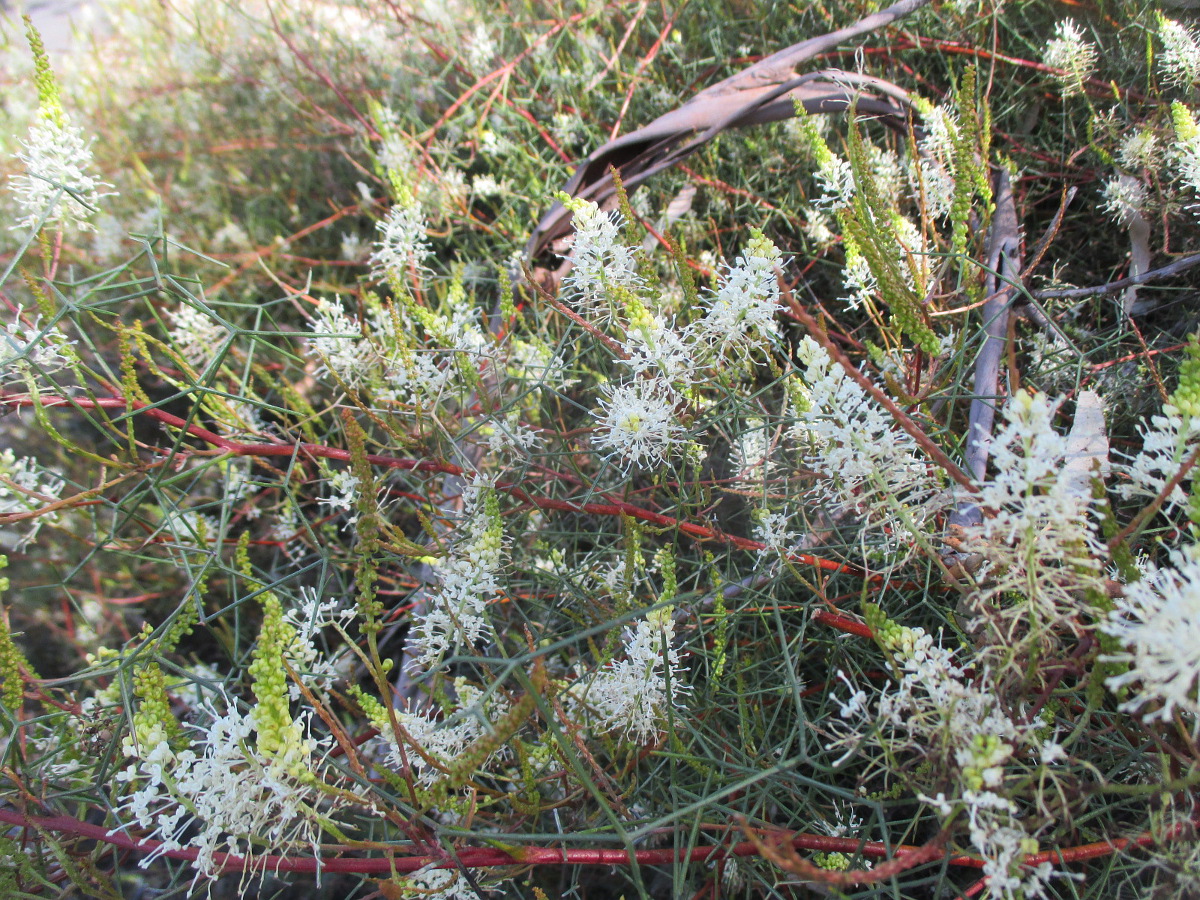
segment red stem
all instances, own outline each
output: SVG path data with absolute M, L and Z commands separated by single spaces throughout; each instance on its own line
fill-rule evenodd
M 367 874 L 411 872 L 430 865 L 440 868 L 475 868 L 516 864 L 533 865 L 665 865 L 685 860 L 697 862 L 759 855 L 754 842 L 747 841 L 736 844 L 694 848 L 684 853 L 671 849 L 623 850 L 619 849 L 575 849 L 540 847 L 515 848 L 510 851 L 494 848 L 466 848 L 447 855 L 388 856 L 376 858 L 259 856 L 252 859 L 220 852 L 212 854 L 215 866 L 222 870 L 242 871 L 248 868 L 301 873 L 332 872 Z M 132 852 L 151 853 L 162 843 L 148 838 L 138 839 L 64 815 L 47 817 L 27 816 L 13 810 L 0 809 L 0 821 L 15 826 L 31 826 L 97 840 Z M 1158 837 L 1149 831 L 1132 838 L 1121 838 L 1026 856 L 1023 864 L 1034 867 L 1046 861 L 1058 864 L 1080 862 L 1120 852 L 1128 847 L 1142 847 L 1174 841 L 1197 824 L 1190 821 L 1177 824 Z M 789 841 L 795 849 L 855 854 L 880 859 L 920 849 L 902 844 L 890 849 L 884 843 L 798 833 Z M 983 860 L 962 854 L 948 857 L 947 864 L 982 869 Z M 160 855 L 175 859 L 194 861 L 199 850 L 169 850 Z
M 121 398 L 67 398 L 50 396 L 39 398 L 42 407 L 74 406 L 83 409 L 131 409 L 185 432 L 234 455 L 264 457 L 289 457 L 304 455 L 347 462 L 352 461 L 348 450 L 305 442 L 289 443 L 244 443 L 231 440 L 163 410 L 138 401 Z M 678 519 L 616 499 L 602 496 L 605 502 L 578 502 L 533 496 L 513 483 L 501 482 L 496 487 L 522 502 L 539 508 L 600 515 L 624 515 L 662 527 L 673 528 L 696 539 L 718 541 L 742 550 L 755 551 L 765 549 L 765 544 Z M 367 462 L 386 468 L 463 475 L 463 469 L 454 464 L 438 460 L 423 460 L 367 453 Z M 834 572 L 861 574 L 855 567 L 805 554 L 794 553 L 789 556 L 795 562 Z M 16 408 L 34 406 L 33 399 L 26 396 L 0 395 L 0 405 Z

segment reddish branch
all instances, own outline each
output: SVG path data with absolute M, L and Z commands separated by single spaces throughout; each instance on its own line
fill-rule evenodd
M 403 855 L 404 846 L 395 847 L 398 854 L 372 858 L 259 856 L 252 859 L 225 853 L 212 854 L 217 869 L 236 871 L 251 869 L 278 872 L 313 873 L 317 871 L 364 874 L 409 873 L 430 865 L 442 868 L 477 868 L 514 865 L 666 865 L 682 861 L 712 862 L 731 857 L 759 856 L 762 843 L 761 837 L 736 844 L 726 844 L 681 851 L 670 849 L 569 849 L 557 847 L 469 848 L 439 855 Z M 881 842 L 864 842 L 851 838 L 785 833 L 779 846 L 815 852 L 855 854 L 874 859 L 890 858 L 900 868 L 908 868 L 919 857 L 923 862 L 943 858 L 949 865 L 981 869 L 985 863 L 980 858 L 922 847 L 901 845 L 890 848 Z M 153 853 L 162 842 L 147 838 L 139 839 L 67 816 L 31 816 L 0 808 L 0 821 L 9 825 L 53 831 L 102 842 L 137 853 Z M 1024 865 L 1078 863 L 1124 851 L 1130 848 L 1160 845 L 1187 836 L 1197 823 L 1184 821 L 1158 835 L 1147 831 L 1137 836 L 1028 855 Z M 168 858 L 195 861 L 198 849 L 177 849 L 160 853 Z M 329 848 L 334 852 L 344 852 L 345 848 Z
M 290 457 L 305 456 L 350 462 L 351 456 L 348 450 L 307 442 L 245 443 L 229 439 L 159 408 L 140 401 L 121 398 L 67 398 L 50 396 L 38 398 L 43 408 L 70 406 L 81 409 L 100 409 L 133 410 L 212 445 L 224 453 L 250 457 Z M 699 541 L 717 541 L 742 550 L 757 551 L 767 548 L 762 542 L 729 534 L 710 527 L 688 522 L 614 498 L 602 496 L 604 502 L 580 502 L 533 496 L 512 482 L 501 482 L 495 487 L 524 503 L 538 508 L 597 515 L 621 515 L 666 528 L 672 528 Z M 368 453 L 365 459 L 373 465 L 393 469 L 463 475 L 462 467 L 440 460 L 416 459 Z M 833 572 L 863 574 L 855 567 L 807 554 L 790 553 L 792 561 Z M 15 408 L 34 406 L 34 399 L 24 395 L 0 395 L 0 405 Z

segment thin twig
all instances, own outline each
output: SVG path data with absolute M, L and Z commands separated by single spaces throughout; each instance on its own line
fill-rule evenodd
M 1174 276 L 1200 264 L 1200 252 L 1180 259 L 1165 266 L 1099 286 L 1064 289 L 1052 289 L 1033 292 L 1032 296 L 1037 300 L 1054 299 L 1072 299 L 1118 292 L 1129 286 L 1144 284 L 1151 281 Z

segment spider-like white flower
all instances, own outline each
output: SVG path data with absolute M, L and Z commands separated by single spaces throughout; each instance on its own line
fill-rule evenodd
M 359 496 L 359 485 L 360 479 L 349 469 L 341 469 L 334 472 L 327 481 L 333 493 L 330 497 L 321 499 L 320 503 L 329 506 L 334 513 L 341 512 L 349 512 L 353 513 L 344 527 L 351 528 L 357 521 L 358 516 L 354 509 Z
M 776 321 L 780 294 L 776 270 L 782 263 L 782 255 L 777 247 L 755 228 L 744 252 L 727 270 L 719 288 L 709 301 L 707 314 L 698 324 L 698 338 L 721 350 L 745 346 L 778 333 Z
M 169 313 L 173 327 L 168 336 L 181 355 L 194 367 L 199 370 L 206 368 L 223 344 L 228 331 L 213 318 L 188 304 L 181 304 L 177 309 Z
M 1162 410 L 1163 415 L 1151 417 L 1149 425 L 1138 426 L 1142 436 L 1142 449 L 1128 464 L 1118 467 L 1127 479 L 1116 488 L 1123 498 L 1140 497 L 1150 499 L 1157 497 L 1175 477 L 1179 470 L 1195 451 L 1200 438 L 1200 417 L 1182 414 L 1174 405 L 1166 404 Z M 1194 476 L 1191 469 L 1167 495 L 1163 507 L 1163 512 L 1171 516 L 1176 509 L 1188 502 L 1187 491 Z
M 163 842 L 138 863 L 144 869 L 165 852 L 191 846 L 199 851 L 194 864 L 201 873 L 215 878 L 219 871 L 214 854 L 223 851 L 248 858 L 254 854 L 304 844 L 317 853 L 322 820 L 329 812 L 316 810 L 321 795 L 298 775 L 318 747 L 310 740 L 303 740 L 296 748 L 303 759 L 283 759 L 263 753 L 258 746 L 259 726 L 253 713 L 243 714 L 232 705 L 223 716 L 212 711 L 213 721 L 202 728 L 194 725 L 195 736 L 186 750 L 175 750 L 160 729 L 139 745 L 127 741 L 125 755 L 137 758 L 137 764 L 118 773 L 117 780 L 139 785 L 124 805 L 142 829 Z
M 25 174 L 10 176 L 10 186 L 22 214 L 10 228 L 14 230 L 36 228 L 41 221 L 44 227 L 74 228 L 84 232 L 93 228 L 89 221 L 101 197 L 113 195 L 109 185 L 87 172 L 93 161 L 91 146 L 83 137 L 81 129 L 70 124 L 64 114 L 57 117 L 42 114 L 31 128 L 27 140 L 22 142 L 23 150 L 16 155 L 26 168 Z
M 399 276 L 410 266 L 420 269 L 430 252 L 430 248 L 426 232 L 426 223 L 419 206 L 414 202 L 393 204 L 385 218 L 377 223 L 377 229 L 381 235 L 370 258 L 375 274 Z
M 414 669 L 425 669 L 437 663 L 448 653 L 459 647 L 472 647 L 491 632 L 491 625 L 486 616 L 487 606 L 500 590 L 499 574 L 502 562 L 503 531 L 496 494 L 483 478 L 477 477 L 464 491 L 464 520 L 459 529 L 461 536 L 447 559 L 432 566 L 441 583 L 424 612 L 415 616 L 405 651 Z
M 1144 580 L 1125 586 L 1122 596 L 1117 598 L 1111 620 L 1101 626 L 1101 630 L 1117 638 L 1125 648 L 1124 652 L 1101 657 L 1101 661 L 1112 661 L 1129 664 L 1128 671 L 1108 678 L 1105 683 L 1113 692 L 1131 686 L 1131 697 L 1120 706 L 1124 710 L 1135 711 L 1150 706 L 1143 716 L 1146 721 L 1170 722 L 1178 709 L 1193 719 L 1193 727 L 1200 721 L 1200 698 L 1197 693 L 1200 682 L 1200 559 L 1180 560 L 1177 569 L 1160 572 L 1151 583 Z
M 832 154 L 819 163 L 815 176 L 822 193 L 813 201 L 816 208 L 839 209 L 848 205 L 854 196 L 856 186 L 852 167 L 848 161 Z
M 690 336 L 686 331 L 682 333 L 674 327 L 674 323 L 665 321 L 659 316 L 646 312 L 630 323 L 621 346 L 627 355 L 619 362 L 636 375 L 648 373 L 669 382 L 691 382 L 696 368 L 695 349 L 688 340 Z
M 673 607 L 667 606 L 652 612 L 633 629 L 625 631 L 624 656 L 609 662 L 587 685 L 584 700 L 598 713 L 600 728 L 623 731 L 636 741 L 644 742 L 653 738 L 661 731 L 668 708 L 676 704 L 678 697 L 690 689 L 680 681 L 681 665 L 679 650 L 673 646 L 674 636 Z
M 609 292 L 615 289 L 637 290 L 642 283 L 638 273 L 634 250 L 621 241 L 620 234 L 621 217 L 618 211 L 604 212 L 593 202 L 570 198 L 564 203 L 573 213 L 574 238 L 569 255 L 573 268 L 564 279 L 563 286 L 573 297 L 580 311 L 603 318 L 610 316 Z
M 638 379 L 618 386 L 601 402 L 602 410 L 594 414 L 598 422 L 598 431 L 593 437 L 593 443 L 609 455 L 621 455 L 626 465 L 640 466 L 661 463 L 678 443 L 683 442 L 684 430 L 675 413 L 678 397 L 672 388 L 661 380 Z
M 1080 490 L 1076 478 L 1065 464 L 1072 454 L 1066 438 L 1055 431 L 1052 424 L 1057 407 L 1045 395 L 1018 391 L 1004 408 L 1005 423 L 998 431 L 990 449 L 995 476 L 983 483 L 973 501 L 991 511 L 980 527 L 980 535 L 989 548 L 1008 547 L 1015 551 L 1007 560 L 1012 577 L 1020 573 L 1042 585 L 1058 566 L 1070 566 L 1075 578 L 1101 577 L 1099 560 L 1104 553 L 1097 532 L 1090 491 Z M 1041 600 L 1027 583 L 1030 607 Z
M 775 464 L 771 457 L 773 449 L 772 432 L 759 420 L 752 419 L 746 422 L 744 430 L 737 436 L 732 448 L 732 461 L 735 481 L 743 486 L 761 485 L 769 476 Z
M 58 499 L 65 485 L 64 481 L 54 473 L 43 469 L 30 457 L 17 458 L 11 448 L 5 448 L 0 454 L 0 477 L 12 484 L 0 482 L 0 514 L 32 512 Z M 15 549 L 22 550 L 34 540 L 43 522 L 57 520 L 57 512 L 0 527 L 0 536 L 8 536 L 19 527 L 24 531 L 15 542 Z
M 1106 213 L 1119 224 L 1126 225 L 1142 213 L 1147 201 L 1147 190 L 1145 184 L 1138 179 L 1128 175 L 1120 174 L 1105 183 L 1102 193 L 1105 201 L 1103 207 Z
M 1158 65 L 1161 76 L 1167 84 L 1182 87 L 1188 87 L 1200 79 L 1200 38 L 1196 31 L 1157 12 L 1159 37 L 1163 44 L 1163 50 L 1158 59 Z
M 1158 136 L 1154 132 L 1143 129 L 1135 131 L 1123 138 L 1117 152 L 1118 161 L 1127 169 L 1134 170 L 1145 168 L 1153 168 L 1161 163 L 1162 149 Z
M 326 299 L 321 301 L 310 327 L 314 334 L 311 340 L 311 348 L 323 363 L 316 374 L 332 373 L 347 385 L 353 387 L 365 380 L 381 363 L 379 351 L 363 334 L 362 326 L 358 318 L 347 314 L 340 300 L 332 301 Z
M 918 522 L 927 514 L 939 488 L 924 455 L 910 435 L 898 429 L 889 414 L 833 361 L 826 350 L 807 336 L 797 348 L 797 355 L 806 368 L 797 383 L 797 424 L 789 430 L 789 437 L 807 449 L 808 464 L 826 478 L 819 491 L 836 504 L 851 504 L 859 507 L 876 524 L 893 514 L 895 505 L 903 505 Z
M 1083 31 L 1072 19 L 1064 19 L 1056 25 L 1053 39 L 1048 42 L 1043 55 L 1043 61 L 1050 67 L 1061 70 L 1058 74 L 1064 98 L 1084 93 L 1084 81 L 1095 71 L 1098 57 L 1096 46 L 1085 38 Z
M 786 513 L 776 511 L 772 512 L 763 510 L 758 513 L 755 534 L 755 538 L 765 545 L 759 553 L 786 552 L 797 537 L 796 533 L 789 528 L 790 519 Z
M 858 308 L 873 297 L 878 287 L 877 281 L 866 259 L 852 240 L 845 243 L 846 253 L 846 262 L 842 270 L 842 276 L 847 295 L 843 300 L 851 310 Z
M 0 385 L 18 381 L 28 382 L 34 379 L 51 375 L 73 364 L 77 360 L 71 345 L 75 342 L 67 339 L 57 327 L 48 327 L 44 329 L 40 326 L 41 315 L 35 315 L 31 321 L 23 317 L 23 308 L 18 306 L 12 320 L 0 332 Z

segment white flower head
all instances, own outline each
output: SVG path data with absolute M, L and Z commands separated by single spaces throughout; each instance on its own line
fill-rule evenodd
M 1177 709 L 1195 719 L 1200 713 L 1200 698 L 1196 695 L 1200 681 L 1200 560 L 1185 560 L 1176 570 L 1161 571 L 1153 582 L 1139 581 L 1125 587 L 1109 622 L 1102 625 L 1101 630 L 1117 638 L 1126 649 L 1120 653 L 1102 657 L 1101 661 L 1114 661 L 1128 664 L 1129 670 L 1106 680 L 1107 687 L 1115 691 L 1131 686 L 1131 697 L 1121 705 L 1122 710 L 1134 711 L 1150 707 L 1143 717 L 1148 721 L 1158 719 L 1169 723 Z
M 199 370 L 205 369 L 221 348 L 228 333 L 225 327 L 212 317 L 188 304 L 181 304 L 169 314 L 173 327 L 167 336 L 182 356 L 194 367 Z
M 377 369 L 381 362 L 379 351 L 362 333 L 362 324 L 357 317 L 348 315 L 340 300 L 332 301 L 327 299 L 321 301 L 310 327 L 314 334 L 311 340 L 311 348 L 323 364 L 317 374 L 331 373 L 351 387 L 358 385 Z
M 642 284 L 634 251 L 620 239 L 621 217 L 619 211 L 603 212 L 596 204 L 589 201 L 569 198 L 563 202 L 573 213 L 574 240 L 569 255 L 573 268 L 564 279 L 563 286 L 573 296 L 580 311 L 603 318 L 611 316 L 610 292 L 616 289 L 636 291 Z
M 72 344 L 57 327 L 41 328 L 41 315 L 35 315 L 31 320 L 23 315 L 23 308 L 18 306 L 12 319 L 0 332 L 0 386 L 10 382 L 22 381 L 26 382 L 40 377 L 44 378 L 72 365 L 77 360 Z
M 625 465 L 644 466 L 662 462 L 683 439 L 685 431 L 675 414 L 678 398 L 672 387 L 660 380 L 639 379 L 616 386 L 607 399 L 601 401 L 602 410 L 595 414 L 599 428 L 593 439 L 594 444 L 609 455 L 618 455 L 624 458 Z
M 1095 45 L 1086 39 L 1082 30 L 1072 19 L 1064 19 L 1057 24 L 1053 38 L 1048 43 L 1042 58 L 1045 64 L 1053 68 L 1061 70 L 1058 74 L 1064 97 L 1084 93 L 1084 80 L 1090 77 L 1096 69 L 1098 55 Z
M 415 202 L 394 204 L 385 218 L 377 223 L 377 229 L 381 235 L 370 258 L 376 274 L 398 275 L 411 267 L 421 269 L 430 252 L 425 220 L 420 208 Z
M 1145 208 L 1147 200 L 1147 190 L 1145 184 L 1138 179 L 1128 175 L 1120 174 L 1105 183 L 1102 193 L 1105 201 L 1103 205 L 1104 210 L 1117 224 L 1125 225 L 1135 220 Z
M 1157 15 L 1159 37 L 1163 45 L 1163 50 L 1158 59 L 1159 71 L 1165 83 L 1179 87 L 1189 87 L 1200 79 L 1200 38 L 1195 30 L 1163 15 L 1160 10 Z
M 1123 138 L 1117 152 L 1117 157 L 1122 166 L 1131 170 L 1136 170 L 1144 168 L 1153 168 L 1160 164 L 1162 156 L 1162 148 L 1158 137 L 1154 132 L 1147 129 L 1139 129 L 1129 134 Z
M 0 482 L 0 515 L 35 511 L 49 503 L 57 500 L 66 484 L 58 475 L 39 466 L 35 459 L 28 457 L 17 458 L 10 448 L 5 448 L 0 454 L 0 476 L 8 483 Z M 20 527 L 23 532 L 14 543 L 16 549 L 22 550 L 34 540 L 43 522 L 57 520 L 57 513 L 51 513 L 0 527 L 0 537 Z
M 642 742 L 652 739 L 661 731 L 668 707 L 675 705 L 689 687 L 680 682 L 681 666 L 679 650 L 673 646 L 674 636 L 673 608 L 668 606 L 652 612 L 624 635 L 624 657 L 610 661 L 586 686 L 586 702 L 598 713 L 602 727 L 623 731 L 633 739 Z
M 729 265 L 717 291 L 708 301 L 708 314 L 697 324 L 700 339 L 721 350 L 748 346 L 755 341 L 776 335 L 778 331 L 776 320 L 780 295 L 777 270 L 783 263 L 782 255 L 776 246 L 755 228 L 743 254 Z
M 22 142 L 23 150 L 16 155 L 26 168 L 25 174 L 10 176 L 10 187 L 16 198 L 21 213 L 11 230 L 34 229 L 41 223 L 45 226 L 84 231 L 93 229 L 89 220 L 102 197 L 111 195 L 110 186 L 88 172 L 93 160 L 90 142 L 85 141 L 79 128 L 72 125 L 65 118 L 42 115 L 31 128 L 27 140 Z

